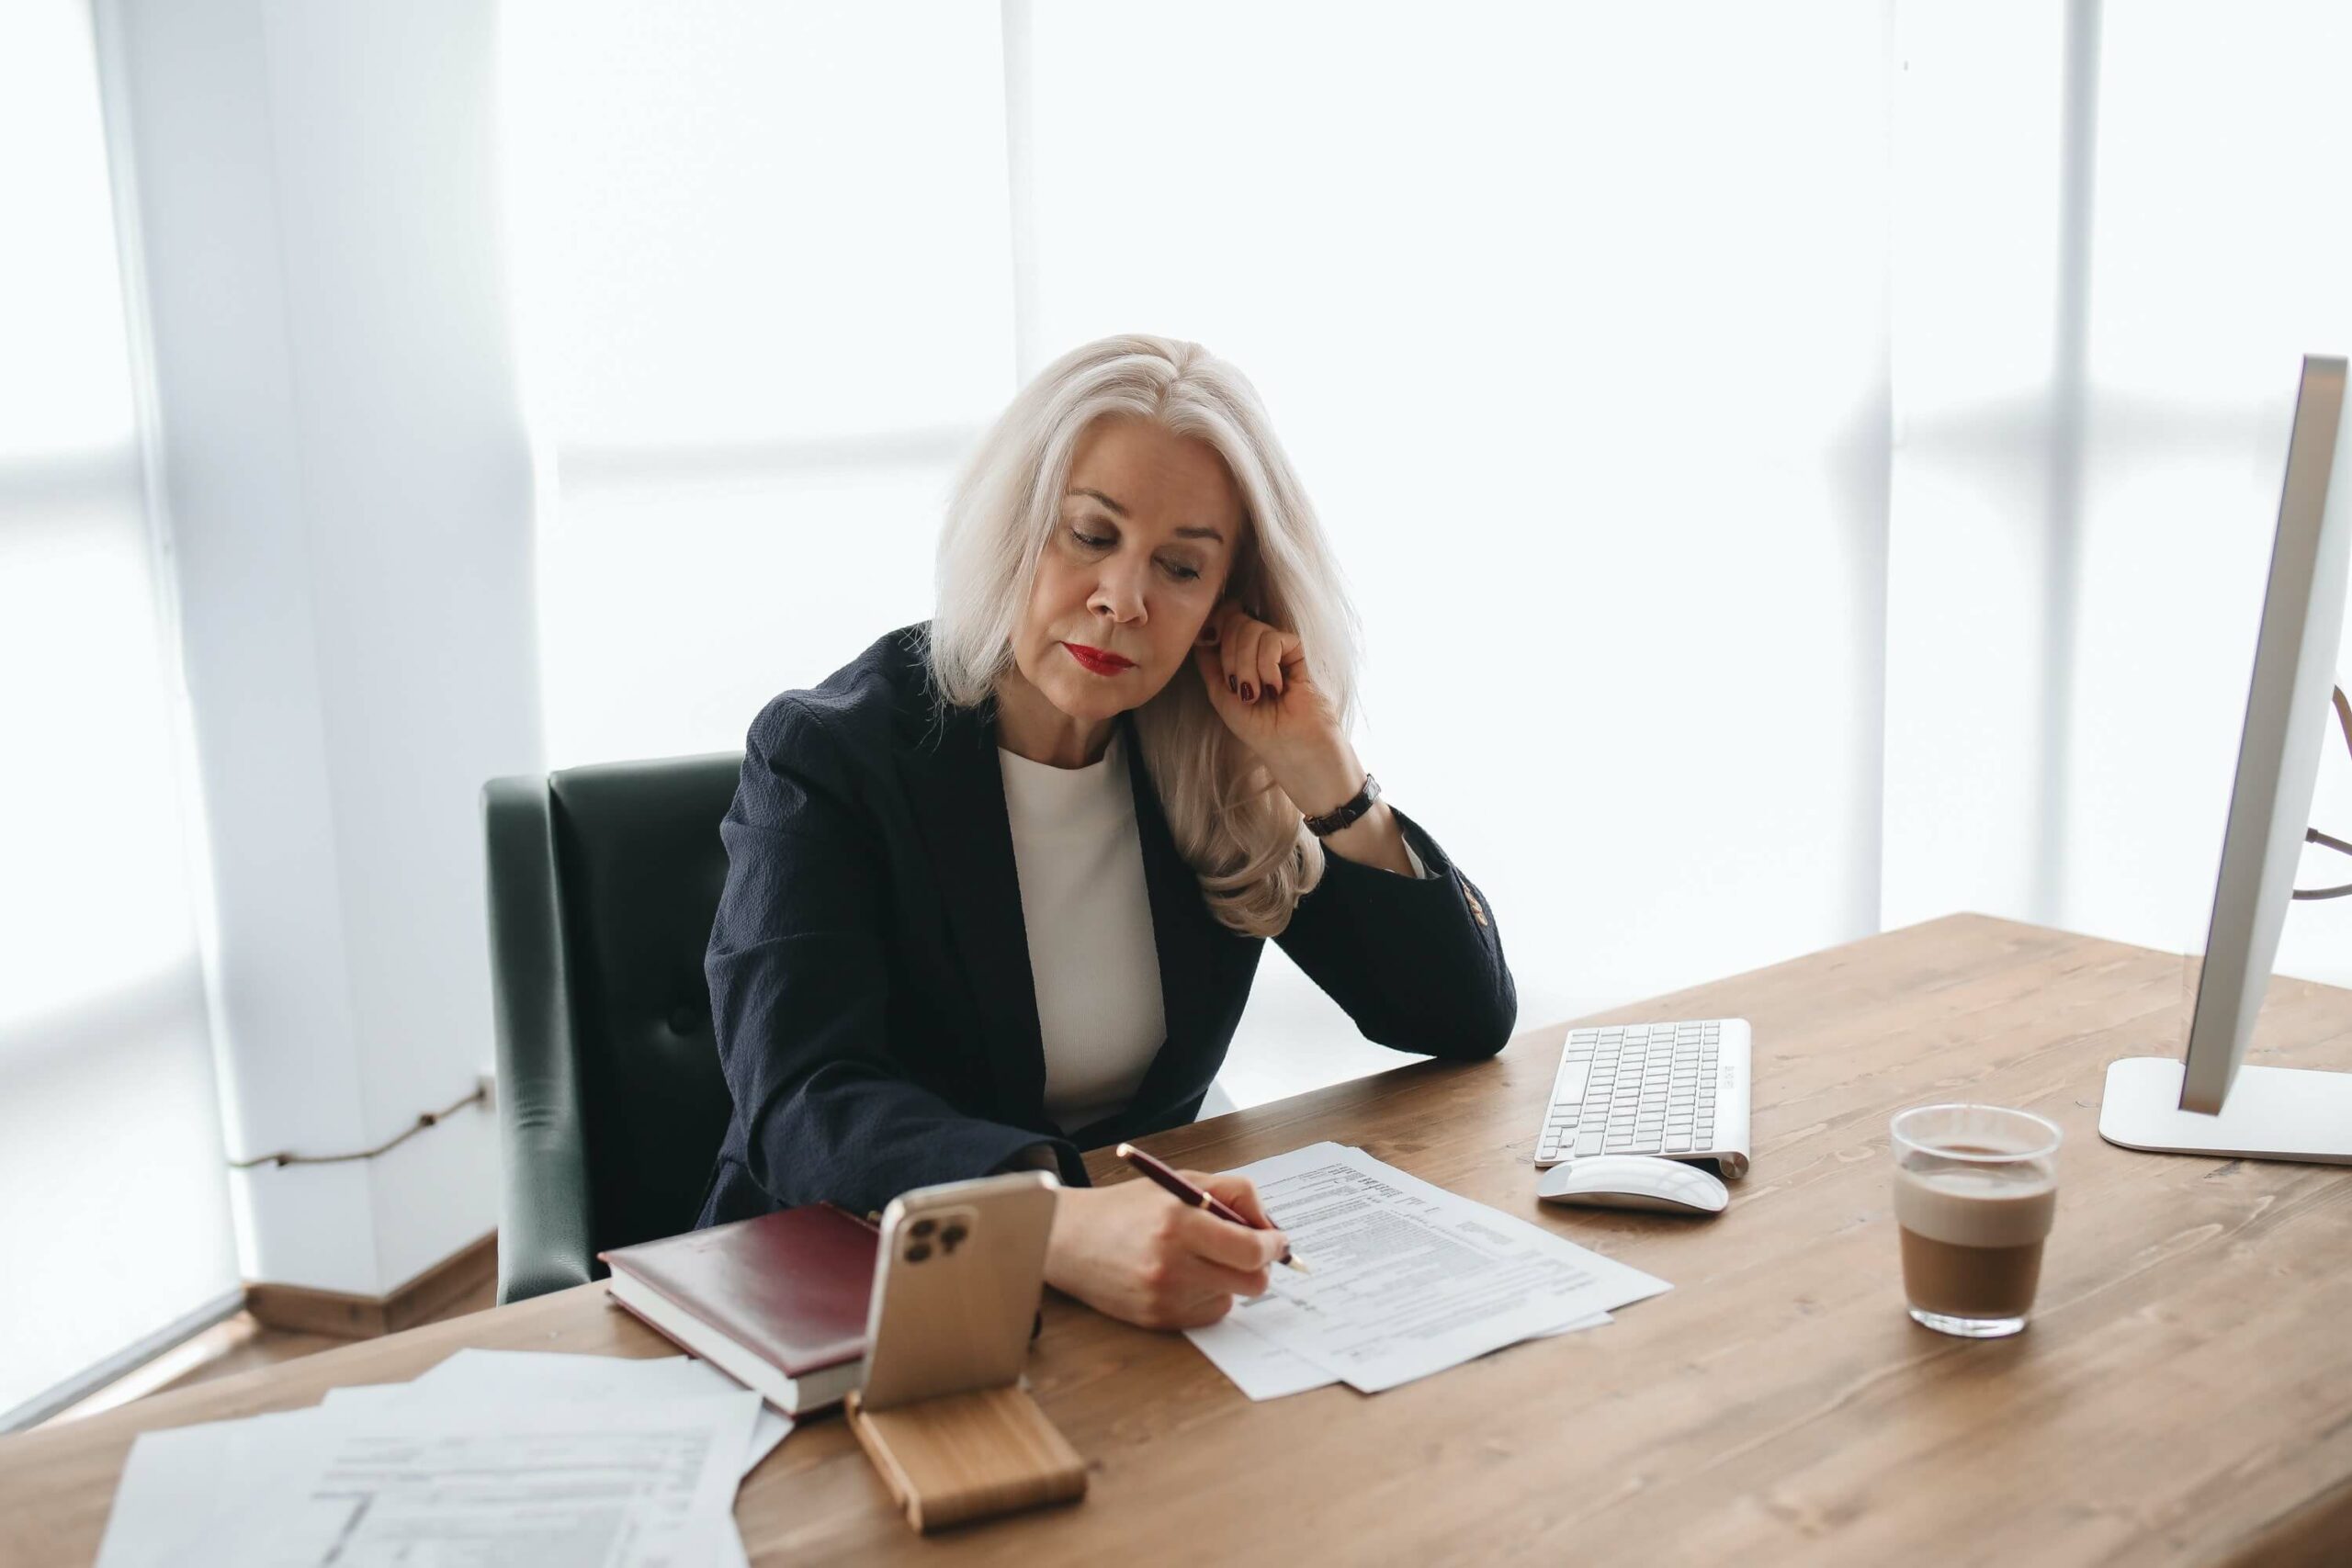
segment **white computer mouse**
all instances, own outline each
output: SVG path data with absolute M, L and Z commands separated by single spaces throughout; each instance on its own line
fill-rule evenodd
M 1646 1155 L 1589 1156 L 1555 1165 L 1543 1174 L 1536 1191 L 1540 1199 L 1572 1204 L 1705 1215 L 1719 1213 L 1728 1206 L 1728 1189 L 1721 1179 L 1683 1161 Z

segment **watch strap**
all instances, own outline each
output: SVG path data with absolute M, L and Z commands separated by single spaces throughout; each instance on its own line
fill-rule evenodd
M 1382 795 L 1376 779 L 1367 772 L 1363 784 L 1355 796 L 1331 812 L 1304 818 L 1306 828 L 1317 838 L 1326 837 L 1347 827 L 1363 816 Z

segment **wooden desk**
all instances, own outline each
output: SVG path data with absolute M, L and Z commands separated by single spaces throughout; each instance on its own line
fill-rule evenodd
M 1599 1330 L 1525 1344 L 1372 1398 L 1337 1386 L 1252 1405 L 1181 1337 L 1133 1330 L 1055 1297 L 1031 1372 L 1040 1401 L 1095 1470 L 1083 1504 L 922 1541 L 907 1530 L 837 1415 L 805 1425 L 743 1484 L 736 1511 L 756 1562 L 2167 1562 L 2352 1561 L 2352 1169 L 2131 1154 L 2098 1139 L 2095 1112 L 2108 1060 L 2176 1047 L 2184 1001 L 2178 957 L 1967 914 L 1936 920 L 1619 1010 L 1612 1019 L 1746 1015 L 1756 1029 L 1755 1170 L 1716 1221 L 1544 1208 L 1532 1200 L 1532 1136 L 1566 1024 L 1531 1031 L 1486 1065 L 1418 1065 L 1178 1130 L 1150 1141 L 1164 1157 L 1216 1169 L 1329 1136 L 1656 1273 L 1676 1285 Z M 606 1301 L 602 1282 L 144 1400 L 61 1427 L 0 1440 L 0 1562 L 89 1562 L 129 1445 L 139 1430 L 311 1404 L 335 1383 L 408 1379 L 465 1345 L 658 1356 L 672 1349 Z M 1965 1344 L 1913 1326 L 1904 1314 L 1888 1186 L 1887 1118 L 1902 1105 L 1962 1098 L 2029 1106 L 2064 1126 L 2061 1201 L 2033 1325 L 2015 1340 Z M 2257 1057 L 2299 1066 L 2352 1068 L 2352 992 L 2284 980 L 2271 986 Z M 1098 1154 L 1098 1179 L 1127 1174 Z

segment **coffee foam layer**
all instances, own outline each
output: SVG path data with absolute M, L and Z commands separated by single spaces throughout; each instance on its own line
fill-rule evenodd
M 1898 1224 L 1917 1235 L 1954 1246 L 1986 1247 L 2024 1246 L 2045 1238 L 2054 1219 L 2056 1183 L 2048 1172 L 2030 1167 L 1966 1167 L 1954 1165 L 1926 1170 L 1897 1168 L 1894 1184 L 1894 1209 Z

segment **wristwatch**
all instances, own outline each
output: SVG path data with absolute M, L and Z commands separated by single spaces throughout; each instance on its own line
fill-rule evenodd
M 1331 812 L 1304 818 L 1305 827 L 1317 838 L 1328 836 L 1349 826 L 1365 814 L 1382 795 L 1376 779 L 1367 772 L 1363 784 L 1355 796 Z

